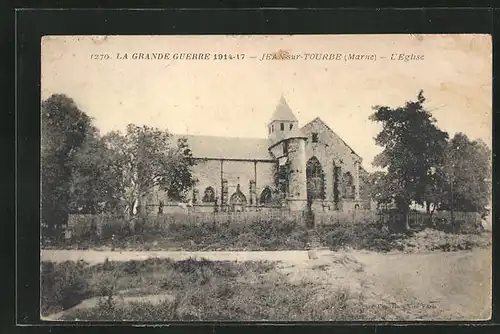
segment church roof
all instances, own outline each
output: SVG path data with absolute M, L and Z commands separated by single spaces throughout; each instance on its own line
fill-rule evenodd
M 224 159 L 243 160 L 261 160 L 274 161 L 275 159 L 268 150 L 268 140 L 264 138 L 252 138 L 230 137 L 217 136 L 199 135 L 173 135 L 172 140 L 176 141 L 181 138 L 186 138 L 189 149 L 191 150 L 194 158 Z
M 270 122 L 277 121 L 297 121 L 297 119 L 293 112 L 286 101 L 284 97 L 282 96 L 271 118 Z

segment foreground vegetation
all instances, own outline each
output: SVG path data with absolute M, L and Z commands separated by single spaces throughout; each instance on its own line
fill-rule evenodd
M 144 261 L 112 262 L 91 266 L 84 263 L 67 262 L 59 264 L 44 262 L 42 268 L 42 316 L 69 309 L 84 299 L 94 296 L 101 296 L 94 307 L 65 311 L 61 320 L 126 320 L 133 321 L 204 320 L 242 320 L 307 321 L 322 320 L 329 321 L 378 320 L 403 320 L 411 316 L 424 317 L 430 313 L 429 308 L 415 300 L 396 306 L 379 299 L 374 302 L 369 302 L 365 290 L 356 291 L 346 287 L 333 287 L 320 281 L 291 281 L 270 262 L 247 262 L 239 263 L 189 259 L 184 261 L 174 262 L 167 259 L 151 259 Z M 121 302 L 126 296 L 137 295 L 166 295 L 172 297 L 156 302 Z
M 438 250 L 445 251 L 466 250 L 491 245 L 491 234 L 483 232 L 479 229 L 461 229 L 454 233 L 446 232 L 447 228 L 420 226 L 416 226 L 409 231 L 395 232 L 389 229 L 386 224 L 375 222 L 367 222 L 356 224 L 338 222 L 309 229 L 293 220 L 256 221 L 249 224 L 243 224 L 235 222 L 224 224 L 205 223 L 199 224 L 174 223 L 162 224 L 154 220 L 144 220 L 136 225 L 134 233 L 125 227 L 122 219 L 111 219 L 104 226 L 99 236 L 90 229 L 85 230 L 66 241 L 54 244 L 45 244 L 44 248 L 88 249 L 145 250 L 225 251 L 288 250 L 304 250 L 314 248 L 325 248 L 336 250 L 344 248 L 382 252 L 397 251 L 429 251 Z

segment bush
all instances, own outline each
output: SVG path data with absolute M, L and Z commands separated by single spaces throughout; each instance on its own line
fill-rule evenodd
M 86 235 L 82 237 L 75 237 L 74 242 L 78 248 L 105 246 L 115 249 L 153 250 L 160 249 L 170 249 L 196 251 L 203 250 L 302 250 L 312 247 L 326 247 L 335 250 L 345 247 L 383 252 L 402 249 L 400 241 L 409 237 L 411 232 L 396 232 L 395 227 L 402 227 L 401 222 L 397 222 L 398 215 L 392 215 L 387 224 L 370 220 L 369 216 L 363 218 L 367 221 L 360 221 L 354 224 L 350 220 L 328 221 L 328 225 L 318 225 L 315 230 L 308 230 L 297 216 L 285 216 L 272 218 L 258 215 L 238 216 L 216 220 L 216 215 L 197 216 L 181 215 L 167 215 L 156 217 L 147 217 L 136 222 L 133 234 L 122 218 L 104 217 L 99 239 Z M 458 233 L 468 233 L 467 239 L 474 234 L 479 235 L 478 228 L 458 221 Z M 416 219 L 423 224 L 418 225 L 418 229 L 424 229 L 427 221 Z M 445 229 L 443 224 L 434 227 Z
M 206 282 L 193 279 L 187 284 L 166 287 L 175 289 L 176 294 L 173 301 L 165 301 L 155 305 L 147 302 L 121 305 L 104 300 L 95 307 L 87 310 L 78 310 L 67 313 L 63 319 L 102 320 L 159 321 L 240 320 L 254 321 L 258 320 L 297 321 L 312 320 L 347 320 L 364 319 L 362 297 L 346 289 L 320 292 L 311 284 L 304 284 L 298 289 L 296 285 L 290 283 L 282 274 L 275 270 L 274 265 L 262 262 L 226 263 L 189 259 L 167 273 L 178 279 L 177 282 L 185 282 L 188 277 L 195 277 L 200 268 L 204 268 L 212 279 Z M 271 276 L 257 275 L 257 282 L 244 280 L 247 275 L 262 274 L 272 270 Z
M 434 229 L 426 229 L 413 234 L 410 238 L 398 240 L 396 241 L 394 246 L 399 250 L 410 253 L 415 252 L 442 251 L 446 252 L 451 251 L 470 250 L 476 248 L 485 248 L 490 246 L 492 241 L 491 234 L 483 234 L 479 235 L 471 234 L 454 234 L 436 230 Z
M 44 315 L 60 311 L 74 306 L 90 296 L 91 294 L 88 284 L 83 274 L 85 269 L 85 264 L 81 262 L 74 262 L 68 261 L 60 264 L 55 264 L 51 262 L 42 262 L 41 271 L 41 313 Z
M 354 293 L 349 288 L 324 289 L 306 280 L 298 286 L 288 281 L 286 277 L 275 268 L 274 264 L 265 262 L 228 263 L 224 262 L 189 259 L 178 263 L 169 263 L 167 271 L 163 273 L 169 281 L 164 288 L 176 290 L 173 300 L 168 300 L 155 304 L 147 302 L 123 304 L 103 299 L 96 307 L 72 311 L 65 314 L 63 318 L 68 321 L 77 318 L 82 320 L 171 321 L 190 321 L 211 320 L 226 321 L 230 320 L 249 321 L 328 321 L 383 320 L 387 318 L 387 310 L 380 308 L 375 309 L 366 305 L 364 293 Z M 195 279 L 205 275 L 211 279 L 207 281 Z M 180 284 L 171 285 L 172 281 Z
M 391 233 L 383 224 L 377 223 L 369 222 L 367 223 L 351 225 L 353 224 L 339 223 L 321 227 L 320 235 L 324 235 L 324 242 L 331 250 L 337 250 L 345 247 L 349 247 L 355 249 L 362 249 L 386 252 L 393 249 L 395 240 L 405 237 L 403 234 L 397 234 Z

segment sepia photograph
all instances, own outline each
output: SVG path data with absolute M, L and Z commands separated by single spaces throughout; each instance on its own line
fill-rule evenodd
M 44 36 L 41 40 L 41 70 L 40 319 L 46 321 L 117 321 L 152 322 L 187 321 L 302 322 L 319 321 L 485 321 L 492 316 L 492 43 L 490 34 L 389 34 L 385 35 L 264 35 Z

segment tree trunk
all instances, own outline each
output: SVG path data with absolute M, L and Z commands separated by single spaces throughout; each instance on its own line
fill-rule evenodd
M 429 217 L 430 223 L 429 221 L 430 227 L 435 227 L 434 221 L 433 220 L 433 216 L 436 209 L 436 204 L 433 204 L 431 211 L 430 209 Z
M 405 214 L 405 223 L 404 227 L 405 231 L 409 231 L 410 230 L 409 219 L 409 211 L 406 211 Z
M 137 215 L 140 217 L 144 217 L 146 214 L 146 208 L 145 204 L 146 202 L 144 199 L 144 195 L 139 195 L 137 199 Z
M 396 206 L 398 210 L 398 212 L 402 214 L 403 216 L 403 221 L 397 223 L 402 223 L 404 231 L 408 231 L 410 229 L 409 222 L 410 201 L 403 198 L 400 198 L 396 200 Z

